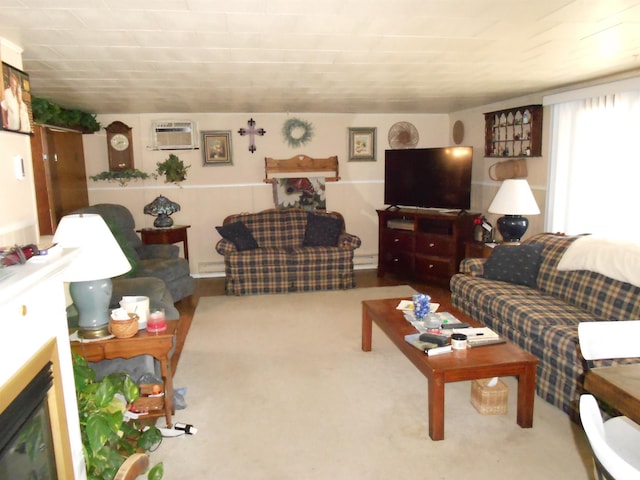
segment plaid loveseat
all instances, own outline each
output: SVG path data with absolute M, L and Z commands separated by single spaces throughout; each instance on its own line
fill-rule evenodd
M 578 323 L 586 321 L 611 320 L 631 320 L 640 318 L 640 288 L 590 271 L 559 271 L 557 266 L 564 252 L 577 237 L 546 234 L 539 234 L 522 243 L 539 243 L 543 245 L 540 268 L 537 277 L 537 288 L 482 278 L 484 259 L 464 259 L 461 264 L 461 273 L 452 277 L 450 285 L 452 302 L 457 308 L 490 327 L 539 359 L 536 388 L 539 395 L 548 402 L 560 408 L 574 418 L 578 418 L 578 400 L 581 393 L 586 364 L 579 352 Z M 631 362 L 635 359 L 622 359 L 615 362 Z M 596 363 L 607 364 L 613 361 L 602 361 Z
M 361 240 L 356 236 L 345 232 L 343 216 L 336 212 L 311 212 L 293 209 L 271 209 L 256 213 L 245 213 L 232 215 L 224 219 L 223 226 L 236 222 L 242 222 L 252 234 L 259 247 L 240 251 L 232 241 L 222 238 L 216 245 L 217 252 L 224 256 L 226 278 L 225 283 L 227 295 L 240 295 L 322 290 L 347 289 L 356 287 L 353 269 L 354 250 L 360 246 Z M 337 246 L 304 246 L 309 215 L 329 216 L 338 220 L 340 225 Z

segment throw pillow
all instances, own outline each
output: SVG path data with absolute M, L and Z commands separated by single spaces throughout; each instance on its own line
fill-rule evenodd
M 342 226 L 340 219 L 331 216 L 309 213 L 307 217 L 307 224 L 305 232 L 305 236 L 303 242 L 303 246 L 307 247 L 326 246 L 337 246 Z
M 544 245 L 537 243 L 511 246 L 501 245 L 495 247 L 491 255 L 484 264 L 484 278 L 528 286 L 533 288 L 537 288 L 537 276 L 541 262 L 541 253 Z
M 216 226 L 216 229 L 222 237 L 234 243 L 238 251 L 250 250 L 260 248 L 250 229 L 242 222 L 233 222 L 222 226 Z

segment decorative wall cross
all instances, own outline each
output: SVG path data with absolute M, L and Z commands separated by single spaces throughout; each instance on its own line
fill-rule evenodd
M 237 132 L 242 136 L 249 134 L 249 146 L 248 148 L 251 153 L 254 153 L 256 151 L 255 140 L 255 135 L 263 136 L 267 132 L 262 128 L 256 129 L 255 126 L 256 122 L 252 118 L 248 121 L 249 129 L 241 128 Z

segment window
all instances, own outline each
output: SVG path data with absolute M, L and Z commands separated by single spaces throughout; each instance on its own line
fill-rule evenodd
M 640 203 L 640 90 L 624 92 L 568 101 L 554 104 L 552 110 L 552 135 L 549 182 L 548 188 L 549 196 L 545 230 L 570 234 L 590 233 L 615 238 L 634 240 L 640 239 L 640 223 L 637 219 L 636 209 Z

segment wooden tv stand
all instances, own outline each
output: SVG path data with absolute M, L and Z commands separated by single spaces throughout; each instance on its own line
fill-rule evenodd
M 382 277 L 388 272 L 404 278 L 447 285 L 452 275 L 458 272 L 460 261 L 464 258 L 465 244 L 473 239 L 473 220 L 480 214 L 474 213 L 440 213 L 435 211 L 416 209 L 398 209 L 394 210 L 377 210 L 379 223 L 378 277 Z

